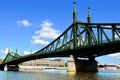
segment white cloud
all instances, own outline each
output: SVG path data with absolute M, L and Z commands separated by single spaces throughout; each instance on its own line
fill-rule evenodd
M 9 50 L 10 49 L 11 51 L 11 48 L 4 48 L 6 49 L 4 50 L 0 50 L 0 53 L 3 54 L 7 54 Z
M 53 23 L 48 20 L 44 20 L 46 21 L 42 21 L 40 25 L 42 28 L 40 30 L 36 31 L 34 36 L 32 38 L 31 42 L 36 45 L 45 45 L 49 44 L 49 40 L 51 39 L 55 39 L 60 35 L 60 31 L 57 30 L 52 27 L 53 25 Z
M 111 57 L 117 58 L 120 58 L 120 52 L 112 54 L 108 55 Z
M 110 28 L 113 26 L 104 26 Z
M 17 26 L 21 26 L 28 27 L 32 25 L 33 24 L 26 20 L 22 20 L 15 22 L 19 25 Z
M 40 45 L 38 44 L 42 45 L 46 45 L 49 44 L 49 41 L 47 41 L 40 39 L 35 39 L 31 41 L 34 45 Z
M 35 51 L 29 51 L 25 50 L 23 53 L 23 55 L 27 55 L 35 53 Z

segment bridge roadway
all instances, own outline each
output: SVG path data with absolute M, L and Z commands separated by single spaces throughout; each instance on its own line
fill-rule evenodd
M 118 52 L 120 52 L 120 23 L 91 23 L 90 8 L 88 8 L 88 12 L 87 23 L 80 22 L 77 18 L 76 3 L 77 2 L 74 2 L 73 17 L 73 21 L 72 25 L 69 26 L 60 36 L 47 46 L 42 49 L 38 51 L 33 54 L 28 55 L 19 57 L 18 58 L 14 57 L 10 59 L 9 58 L 9 57 L 4 60 L 2 64 L 0 64 L 0 69 L 3 69 L 6 64 L 9 65 L 16 65 L 23 62 L 27 61 L 41 58 L 56 57 L 70 57 L 70 55 L 73 55 L 74 57 L 85 58 L 89 58 L 89 60 L 87 61 L 81 61 L 81 63 L 76 61 L 71 63 L 72 62 L 68 62 L 70 66 L 68 67 L 71 68 L 71 65 L 76 67 L 76 71 L 78 67 L 82 69 L 81 70 L 84 68 L 83 72 L 84 71 L 97 71 L 97 63 L 94 59 L 95 57 L 104 56 L 102 55 L 112 54 Z M 89 65 L 89 67 L 87 66 L 85 65 Z M 75 65 L 73 64 L 78 63 Z M 119 39 L 116 39 L 117 38 Z
M 68 49 L 62 51 L 56 52 L 58 51 L 49 52 L 45 54 L 39 51 L 36 52 L 36 53 L 29 55 L 23 56 L 19 58 L 14 59 L 10 61 L 0 64 L 0 67 L 5 66 L 7 64 L 18 64 L 26 61 L 38 59 L 42 58 L 57 57 L 69 57 L 70 55 L 74 55 L 81 58 L 87 58 L 91 56 L 96 57 L 102 56 L 105 55 L 114 53 L 119 52 L 120 52 L 120 40 L 116 40 L 118 41 L 108 42 L 102 43 L 98 45 L 96 44 L 97 45 L 92 45 L 85 47 L 87 46 L 81 47 L 79 47 L 74 49 L 70 49 L 66 50 Z
M 93 58 L 109 54 L 114 54 L 112 53 L 120 52 L 120 35 L 119 37 L 120 32 L 120 23 L 86 23 L 76 22 L 75 25 L 77 25 L 78 26 L 74 27 L 74 24 L 73 24 L 65 31 L 56 39 L 48 45 L 42 49 L 38 51 L 33 54 L 28 55 L 19 57 L 18 58 L 14 58 L 9 60 L 7 60 L 1 64 L 0 65 L 0 69 L 3 69 L 6 64 L 14 65 L 17 64 L 27 61 L 32 60 L 43 58 L 56 57 L 70 57 L 70 55 L 74 55 L 75 57 L 84 58 Z M 78 32 L 73 32 L 74 28 L 79 27 L 76 29 L 81 28 L 83 28 L 79 32 L 79 34 L 78 34 L 73 35 L 74 33 L 78 33 Z M 96 28 L 96 30 L 101 31 L 103 31 L 100 33 L 96 33 L 91 30 L 93 29 L 88 29 L 90 25 L 91 28 Z M 86 37 L 81 37 L 83 38 L 79 37 L 83 35 L 86 34 L 86 36 L 89 36 L 85 39 L 88 41 L 80 42 Z M 110 33 L 110 35 L 104 32 L 104 31 L 108 29 L 112 32 L 112 35 Z M 76 44 L 75 39 L 74 37 L 70 38 L 72 37 L 70 36 L 74 36 L 76 35 L 77 43 Z M 74 44 L 74 42 L 78 47 L 70 47 L 75 45 Z M 112 26 L 110 27 L 105 27 L 107 26 Z M 111 36 L 113 37 L 109 38 L 109 36 Z M 118 37 L 114 37 L 117 35 Z M 96 35 L 92 35 L 94 34 L 96 34 Z M 80 44 L 78 45 L 79 44 L 78 43 L 82 43 Z M 105 38 L 104 40 L 102 39 Z M 90 33 L 91 35 L 89 35 Z M 98 36 L 96 36 L 97 34 Z M 96 38 L 98 37 L 98 39 Z M 106 37 L 103 37 L 104 36 Z M 104 41 L 105 40 L 107 41 Z M 55 49 L 52 49 L 53 48 Z

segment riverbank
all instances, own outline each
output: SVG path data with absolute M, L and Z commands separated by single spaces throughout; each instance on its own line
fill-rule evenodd
M 19 71 L 30 72 L 40 72 L 43 71 L 41 72 L 48 71 L 67 71 L 67 67 L 48 67 L 34 66 L 19 66 Z M 98 68 L 98 71 L 101 72 L 120 72 L 120 69 L 106 68 Z
M 47 67 L 35 66 L 19 66 L 19 71 L 34 72 L 45 71 L 49 70 L 49 71 L 62 70 L 67 70 L 67 67 Z

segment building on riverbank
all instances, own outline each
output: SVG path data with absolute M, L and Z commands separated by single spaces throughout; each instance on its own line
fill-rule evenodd
M 65 67 L 66 65 L 66 64 L 65 60 L 61 59 L 50 60 L 45 58 L 44 59 L 40 59 L 32 60 L 25 62 L 24 62 L 19 65 L 26 66 L 36 66 L 49 67 Z
M 57 68 L 62 69 L 64 68 L 62 67 L 66 67 L 66 63 L 65 60 L 61 59 L 50 60 L 45 58 L 41 59 L 31 60 L 30 61 L 24 62 L 19 65 L 19 70 L 22 71 L 36 71 L 48 69 L 59 69 Z
M 103 70 L 114 71 L 120 70 L 120 66 L 116 65 L 110 65 L 106 64 L 104 65 L 100 65 L 98 66 L 99 70 Z

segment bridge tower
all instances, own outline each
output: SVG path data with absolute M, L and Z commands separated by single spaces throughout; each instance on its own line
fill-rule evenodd
M 93 56 L 89 56 L 88 59 L 89 60 L 77 59 L 79 58 L 75 55 L 70 55 L 70 57 L 67 63 L 68 68 L 67 69 L 68 72 L 97 72 L 98 71 L 97 66 L 97 62 L 96 62 L 94 57 Z M 77 18 L 76 3 L 77 2 L 73 2 L 74 6 L 73 13 L 73 48 L 77 48 L 78 46 L 77 32 L 78 28 L 77 30 L 78 27 L 76 23 L 78 22 Z M 91 35 L 90 35 L 92 30 L 91 26 L 88 25 L 91 23 L 90 8 L 89 6 L 88 8 L 88 13 L 87 20 L 88 24 L 87 28 L 89 29 L 86 29 L 86 33 L 88 45 L 91 45 L 92 43 L 92 39 Z
M 87 22 L 90 23 L 91 23 L 91 19 L 90 12 L 90 7 L 88 7 L 88 13 Z
M 18 49 L 16 47 L 16 52 L 11 52 L 9 47 L 8 52 L 8 53 L 6 57 L 3 61 L 2 63 L 5 63 L 13 59 L 20 57 L 20 55 L 18 53 Z M 18 64 L 10 63 L 6 64 L 2 67 L 4 67 L 3 70 L 6 71 L 19 71 L 19 67 Z

